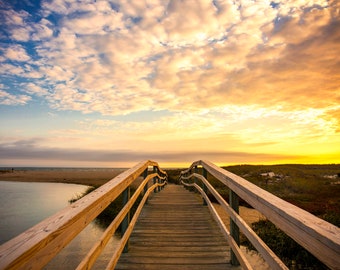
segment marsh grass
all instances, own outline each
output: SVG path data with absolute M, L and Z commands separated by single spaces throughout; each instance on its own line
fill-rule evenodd
M 267 220 L 261 220 L 252 224 L 253 229 L 259 236 L 274 252 L 287 266 L 291 266 L 294 261 L 296 264 L 295 269 L 321 270 L 330 269 L 322 263 L 309 252 L 284 233 L 284 232 L 277 228 L 274 224 Z M 242 244 L 246 246 L 249 250 L 256 250 L 247 239 Z
M 122 208 L 123 202 L 123 197 L 121 193 L 112 203 L 110 203 L 106 209 L 105 209 L 96 217 L 95 222 L 98 226 L 104 229 L 106 229 L 118 214 Z M 83 197 L 87 195 L 99 187 L 99 186 L 93 187 L 95 186 L 91 186 L 82 194 L 77 195 L 73 198 L 69 200 L 70 205 Z M 140 194 L 135 203 L 131 209 L 130 214 L 130 219 L 132 218 L 142 198 Z M 134 186 L 130 188 L 131 196 L 132 196 L 135 191 L 135 190 Z M 117 230 L 118 232 L 120 229 L 120 225 Z
M 71 204 L 77 201 L 86 195 L 90 193 L 98 187 L 90 186 L 81 194 L 77 194 L 72 198 L 68 201 Z
M 319 217 L 339 227 L 340 227 L 340 184 L 338 184 L 340 179 L 340 164 L 318 165 L 311 165 L 289 164 L 287 165 L 242 165 L 223 167 L 227 170 L 246 179 L 265 190 Z M 327 267 L 268 220 L 262 220 L 252 224 L 253 229 L 280 258 L 289 266 L 295 261 L 296 263 L 296 269 L 328 269 Z M 208 173 L 208 180 L 227 202 L 229 201 L 229 189 Z M 168 170 L 167 172 L 173 182 L 178 184 L 178 180 L 181 170 Z M 241 234 L 242 244 L 246 245 L 249 249 L 253 249 L 252 245 Z M 276 176 L 271 178 L 262 176 L 261 173 L 274 172 Z M 249 206 L 241 198 L 240 205 Z M 334 175 L 338 177 L 334 179 L 328 178 L 329 175 Z M 208 194 L 208 195 L 214 203 L 214 198 Z

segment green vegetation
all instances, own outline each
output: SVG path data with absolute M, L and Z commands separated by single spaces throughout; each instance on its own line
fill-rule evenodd
M 168 183 L 179 184 L 180 184 L 179 179 L 181 171 L 186 170 L 184 169 L 170 169 L 166 170 L 168 177 Z
M 293 261 L 296 262 L 296 269 L 320 270 L 329 269 L 305 249 L 298 244 L 291 238 L 269 221 L 267 220 L 262 220 L 251 225 L 253 229 L 259 236 L 274 252 L 287 266 L 291 266 Z M 242 244 L 247 246 L 250 249 L 254 249 L 250 242 L 243 242 Z
M 227 170 L 246 179 L 254 184 L 291 203 L 335 225 L 340 227 L 340 164 L 320 165 L 308 165 L 290 164 L 288 165 L 242 165 L 223 167 Z M 270 222 L 266 219 L 252 224 L 254 230 L 267 244 L 287 265 L 291 265 L 292 260 L 296 262 L 296 269 L 329 269 L 312 255 Z M 221 195 L 228 201 L 229 191 L 223 184 L 209 174 L 208 175 L 208 180 Z M 168 170 L 169 182 L 177 183 L 181 170 Z M 241 235 L 242 243 L 252 250 L 253 246 Z M 250 206 L 247 203 L 241 200 L 240 205 Z
M 122 194 L 121 194 L 105 209 L 96 217 L 95 221 L 97 225 L 105 229 L 107 228 L 117 215 L 120 211 L 122 208 L 123 201 L 123 197 Z M 98 188 L 98 186 L 95 187 L 91 186 L 82 194 L 76 197 L 69 200 L 69 203 L 73 203 L 85 196 L 91 192 Z M 141 194 L 137 199 L 130 212 L 130 218 L 132 218 L 142 198 Z M 135 191 L 135 189 L 130 187 L 131 197 Z M 119 227 L 117 231 L 121 229 Z
M 336 183 L 340 180 L 337 176 L 340 170 L 340 165 L 294 165 L 279 165 L 257 166 L 245 165 L 235 166 L 231 166 L 224 168 L 227 170 L 241 176 L 251 182 L 262 188 L 287 201 L 309 212 L 322 218 L 327 216 L 340 215 L 340 184 Z M 272 172 L 276 175 L 273 177 L 265 177 L 260 175 L 268 172 Z M 339 226 L 339 223 L 334 225 Z
M 77 201 L 94 190 L 98 187 L 90 186 L 81 194 L 78 194 L 74 197 L 69 200 L 68 202 L 71 204 Z

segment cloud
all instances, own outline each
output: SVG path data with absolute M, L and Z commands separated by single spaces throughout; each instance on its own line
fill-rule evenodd
M 260 159 L 264 162 L 268 160 L 277 159 L 297 159 L 302 158 L 302 156 L 294 155 L 276 155 L 256 153 L 238 152 L 234 152 L 230 151 L 226 152 L 221 151 L 215 152 L 194 152 L 190 151 L 176 152 L 164 152 L 162 153 L 150 151 L 139 152 L 127 151 L 93 150 L 88 150 L 53 148 L 49 148 L 39 147 L 34 144 L 34 141 L 19 141 L 13 143 L 13 145 L 0 144 L 0 160 L 19 160 L 26 159 L 30 160 L 71 161 L 74 163 L 83 162 L 126 162 L 133 163 L 148 159 L 156 160 L 159 162 L 177 162 L 180 160 L 183 162 L 191 162 L 200 159 L 208 159 L 214 162 L 252 162 L 257 161 Z
M 335 106 L 324 112 L 324 117 L 326 121 L 332 125 L 333 125 L 333 130 L 335 130 L 338 134 L 340 131 L 340 106 Z
M 0 15 L 0 19 L 4 22 L 8 32 L 12 39 L 16 40 L 17 41 L 24 42 L 29 40 L 31 30 L 29 25 L 25 23 L 30 19 L 30 15 L 28 12 L 21 10 L 23 11 L 17 11 L 13 10 L 8 7 L 6 8 L 1 10 Z M 3 3 L 3 7 L 7 6 Z
M 215 15 L 217 12 L 216 6 L 214 6 L 213 2 L 207 1 L 197 1 L 195 5 L 193 5 L 188 1 L 170 0 L 166 10 L 166 17 L 164 17 L 163 22 L 168 39 L 164 41 L 175 47 L 190 45 L 196 43 L 200 44 L 209 38 L 217 36 L 223 36 L 224 32 L 224 29 L 219 29 L 219 24 Z
M 48 93 L 48 91 L 40 86 L 32 83 L 26 83 L 24 84 L 23 85 L 24 90 L 27 94 L 41 96 L 46 96 Z
M 326 119 L 324 110 L 311 109 L 289 112 L 252 106 L 234 106 L 221 107 L 203 112 L 181 112 L 142 121 L 99 119 L 95 120 L 91 119 L 82 120 L 78 123 L 77 128 L 81 134 L 90 134 L 94 138 L 91 144 L 99 148 L 106 145 L 131 148 L 142 151 L 145 145 L 152 145 L 154 149 L 163 152 L 170 148 L 175 151 L 188 151 L 193 148 L 199 151 L 217 151 L 223 149 L 230 151 L 247 151 L 251 148 L 255 151 L 271 151 L 276 148 L 278 152 L 284 143 L 286 148 L 300 146 L 311 140 L 321 146 L 325 141 L 334 141 L 336 123 L 332 120 Z M 101 146 L 97 145 L 100 137 Z M 67 134 L 66 130 L 61 132 Z
M 213 110 L 233 104 L 271 108 L 279 107 L 284 111 L 293 111 L 311 108 L 328 110 L 340 101 L 338 56 L 339 20 L 336 1 L 309 1 L 281 2 L 274 5 L 267 1 L 257 2 L 244 0 L 240 3 L 233 1 L 196 1 L 194 5 L 189 1 L 172 0 L 167 4 L 154 0 L 145 5 L 142 1 L 117 1 L 113 4 L 105 0 L 80 4 L 76 1 L 42 1 L 39 19 L 34 19 L 27 12 L 5 11 L 7 29 L 14 40 L 28 41 L 28 37 L 36 43 L 28 49 L 23 42 L 9 47 L 3 53 L 6 76 L 20 76 L 28 80 L 27 90 L 33 84 L 49 91 L 42 95 L 54 110 L 72 110 L 88 113 L 98 112 L 103 115 L 124 115 L 140 111 L 168 110 L 172 112 Z M 14 66 L 12 61 L 26 64 Z
M 20 27 L 15 27 L 11 29 L 11 37 L 15 40 L 21 42 L 26 42 L 30 40 L 30 35 L 31 29 L 27 28 L 28 27 L 24 27 L 18 26 Z
M 17 61 L 24 62 L 30 60 L 30 56 L 27 53 L 25 49 L 20 45 L 12 45 L 6 49 L 4 54 L 6 58 L 13 61 Z
M 26 95 L 13 95 L 5 91 L 0 89 L 0 104 L 5 105 L 24 105 L 28 103 L 31 99 L 31 97 Z
M 21 77 L 25 72 L 25 71 L 22 67 L 15 65 L 5 63 L 0 65 L 1 74 L 4 76 L 5 75 L 9 77 L 14 75 L 16 76 L 20 75 Z
M 2 10 L 2 12 L 1 14 L 3 18 L 7 25 L 14 26 L 19 26 L 24 24 L 25 19 L 29 17 L 29 14 L 25 11 L 21 11 L 17 12 L 17 11 L 10 9 L 6 9 L 8 10 Z
M 40 22 L 36 23 L 32 26 L 32 37 L 31 35 L 32 40 L 37 41 L 39 41 L 49 39 L 53 37 L 53 24 L 49 21 L 46 19 L 42 19 Z
M 79 11 L 69 19 L 63 21 L 63 26 L 78 35 L 103 35 L 111 32 L 124 26 L 122 19 L 122 14 L 117 12 L 111 8 L 110 3 L 103 1 L 91 3 L 91 6 L 86 11 L 82 10 Z
M 312 152 L 317 148 L 328 147 L 332 153 L 336 153 L 336 146 L 338 141 L 336 132 L 337 124 L 329 115 L 337 113 L 337 107 L 326 113 L 321 109 L 312 109 L 289 112 L 252 106 L 240 106 L 232 105 L 194 113 L 190 112 L 184 112 L 160 114 L 152 119 L 143 117 L 134 119 L 128 116 L 114 120 L 110 117 L 93 118 L 93 116 L 75 122 L 67 120 L 67 127 L 61 128 L 55 126 L 51 131 L 51 123 L 57 123 L 71 114 L 59 115 L 54 115 L 55 119 L 41 117 L 38 130 L 34 125 L 35 119 L 15 120 L 9 124 L 21 128 L 23 123 L 33 128 L 24 132 L 18 131 L 2 132 L 1 145 L 2 153 L 13 152 L 2 158 L 8 162 L 18 160 L 24 160 L 37 163 L 51 161 L 55 159 L 60 161 L 67 160 L 75 164 L 79 162 L 108 162 L 135 162 L 145 159 L 153 159 L 164 162 L 191 162 L 196 159 L 207 159 L 220 163 L 229 163 L 302 162 L 309 157 L 315 155 L 321 159 L 321 155 Z

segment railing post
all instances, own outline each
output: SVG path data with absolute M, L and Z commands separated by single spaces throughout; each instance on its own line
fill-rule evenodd
M 162 184 L 166 181 L 164 179 L 160 179 L 160 183 Z M 160 190 L 163 190 L 164 189 L 164 185 L 160 187 Z M 164 177 L 163 173 L 162 176 L 163 177 Z
M 194 169 L 194 173 L 196 173 L 197 175 L 198 171 L 198 166 L 195 166 Z M 194 177 L 194 183 L 197 184 L 197 179 L 198 178 Z
M 198 185 L 198 180 L 195 176 L 194 179 L 194 184 Z M 194 173 L 198 173 L 198 168 L 196 165 L 194 168 Z M 198 190 L 196 188 L 192 187 L 192 190 L 196 193 L 198 193 Z
M 121 224 L 121 232 L 122 236 L 124 235 L 129 225 L 130 221 L 130 210 L 126 215 Z M 123 196 L 122 201 L 122 207 L 124 207 L 129 200 L 130 198 L 130 187 L 128 187 L 123 191 L 122 196 Z M 129 241 L 128 240 L 125 246 L 123 251 L 124 253 L 128 252 L 129 245 Z
M 198 173 L 198 168 L 199 167 L 195 166 L 194 173 Z M 195 184 L 199 183 L 197 182 L 197 178 L 195 177 L 194 176 L 195 182 Z
M 148 169 L 147 167 L 143 173 L 143 177 L 145 180 L 148 175 Z M 145 195 L 148 189 L 148 183 L 146 183 L 146 185 L 144 187 L 144 195 Z M 146 205 L 148 202 L 148 197 L 145 202 Z
M 161 181 L 161 178 L 157 177 L 157 181 L 160 185 Z M 157 186 L 159 187 L 157 189 L 159 193 L 161 190 L 161 186 Z M 158 175 L 160 173 L 158 170 Z
M 207 181 L 208 179 L 208 173 L 206 169 L 204 167 L 203 170 L 203 176 Z M 207 187 L 204 183 L 203 183 L 202 182 L 203 186 L 203 190 L 206 195 L 208 190 Z M 203 197 L 203 205 L 207 205 L 207 203 Z
M 165 179 L 164 179 L 160 182 L 162 182 L 162 184 L 167 180 Z M 165 186 L 163 185 L 161 188 L 161 190 L 163 190 Z M 161 176 L 164 177 L 164 175 Z
M 183 181 L 182 177 L 187 177 L 187 174 L 186 173 L 184 174 L 181 173 L 180 177 L 181 181 Z M 185 184 L 184 187 L 186 190 L 190 190 L 189 189 Z
M 239 198 L 237 194 L 233 191 L 230 188 L 229 195 L 229 203 L 233 210 L 237 213 L 239 213 Z M 230 233 L 233 239 L 234 239 L 238 246 L 240 246 L 239 231 L 239 229 L 235 222 L 230 218 Z M 234 265 L 239 265 L 239 261 L 238 261 L 236 256 L 232 250 L 231 251 L 231 264 Z
M 157 173 L 157 168 L 155 165 L 153 168 L 153 172 L 156 173 Z M 154 177 L 153 180 L 153 184 L 155 184 L 157 180 L 157 177 Z M 157 193 L 158 188 L 155 188 L 154 191 L 154 193 Z

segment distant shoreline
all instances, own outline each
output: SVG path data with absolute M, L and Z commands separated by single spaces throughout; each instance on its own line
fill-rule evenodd
M 92 186 L 99 186 L 109 181 L 124 171 L 126 169 L 93 169 L 93 170 L 84 168 L 74 169 L 54 169 L 30 170 L 31 169 L 23 170 L 18 170 L 17 171 L 15 167 L 14 170 L 10 169 L 2 169 L 0 173 L 0 181 L 30 182 L 44 182 L 61 183 L 80 184 Z

